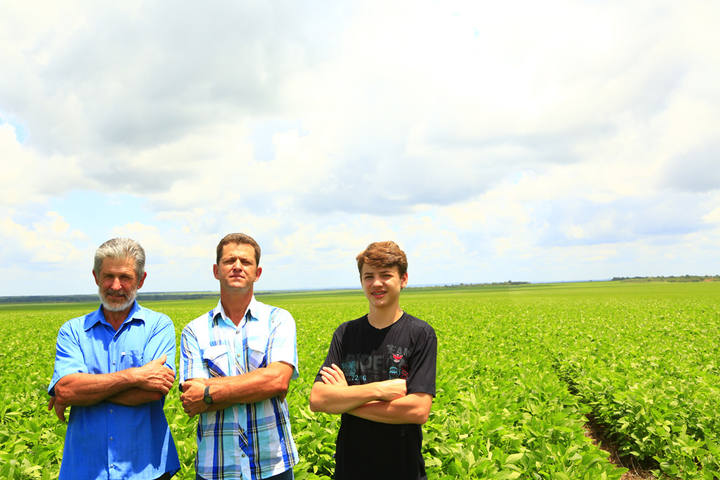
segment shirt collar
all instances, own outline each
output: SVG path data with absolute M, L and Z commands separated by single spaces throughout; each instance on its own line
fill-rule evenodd
M 101 304 L 99 308 L 87 315 L 86 315 L 84 323 L 84 330 L 86 331 L 100 323 L 111 326 L 105 318 Z M 145 313 L 143 308 L 138 304 L 137 300 L 135 300 L 126 318 L 121 326 L 131 321 L 136 319 L 143 322 L 145 321 Z
M 268 306 L 256 300 L 255 296 L 253 295 L 244 316 L 247 320 L 255 321 L 259 320 L 261 316 L 266 315 L 268 308 Z M 224 311 L 221 300 L 218 300 L 218 304 L 213 311 L 213 320 L 216 324 L 221 318 L 234 326 L 234 324 Z

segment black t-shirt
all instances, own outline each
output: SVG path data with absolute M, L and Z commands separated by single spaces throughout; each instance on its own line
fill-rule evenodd
M 336 329 L 323 366 L 330 366 L 333 362 L 341 367 L 349 385 L 363 384 L 403 377 L 407 383 L 407 393 L 427 393 L 435 396 L 435 384 L 437 341 L 435 333 L 429 324 L 404 312 L 400 319 L 384 329 L 378 330 L 369 324 L 367 315 L 355 320 L 344 323 Z M 372 478 L 376 479 L 413 480 L 426 478 L 423 459 L 421 453 L 422 433 L 420 425 L 414 424 L 393 425 L 367 420 L 343 413 L 336 444 L 336 480 Z M 323 381 L 319 373 L 315 381 Z

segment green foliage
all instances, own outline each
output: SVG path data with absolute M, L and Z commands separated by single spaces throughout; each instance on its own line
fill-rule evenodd
M 622 453 L 655 465 L 655 474 L 662 478 L 703 479 L 720 478 L 720 423 L 717 412 L 720 366 L 716 351 L 720 342 L 720 283 L 684 283 L 599 283 L 542 285 L 504 285 L 491 288 L 407 289 L 401 298 L 403 308 L 433 325 L 439 337 L 437 394 L 429 421 L 424 426 L 424 452 L 429 478 L 546 479 L 619 479 L 625 470 L 609 464 L 606 453 L 594 446 L 584 434 L 585 414 L 591 413 L 604 425 Z M 46 389 L 53 370 L 55 336 L 62 322 L 98 307 L 94 304 L 48 304 L 32 306 L 0 305 L 0 390 L 6 393 L 0 409 L 0 478 L 35 479 L 57 478 L 66 428 L 48 410 Z M 261 301 L 287 308 L 296 318 L 301 377 L 293 382 L 288 396 L 293 432 L 302 461 L 294 470 L 298 479 L 328 479 L 332 477 L 334 445 L 339 416 L 311 413 L 306 400 L 336 325 L 364 314 L 367 304 L 360 292 L 313 292 L 262 296 Z M 176 388 L 167 396 L 165 409 L 182 462 L 179 479 L 193 479 L 196 421 L 183 413 Z M 214 306 L 216 299 L 145 302 L 146 306 L 167 313 L 175 321 L 178 340 L 183 325 Z

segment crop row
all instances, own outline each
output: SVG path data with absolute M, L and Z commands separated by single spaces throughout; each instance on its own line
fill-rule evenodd
M 626 301 L 621 305 L 605 305 L 593 314 L 586 307 L 584 319 L 564 324 L 568 335 L 574 335 L 574 341 L 556 353 L 556 367 L 560 375 L 608 432 L 621 454 L 634 457 L 637 461 L 654 467 L 656 475 L 684 479 L 707 479 L 720 478 L 720 418 L 717 412 L 717 403 L 720 396 L 720 373 L 717 351 L 720 334 L 720 309 L 716 297 L 702 298 L 689 302 L 676 299 L 635 302 Z

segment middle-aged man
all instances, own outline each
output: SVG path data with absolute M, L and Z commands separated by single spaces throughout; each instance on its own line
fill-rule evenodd
M 292 467 L 298 462 L 298 454 L 291 434 L 288 407 L 285 399 L 290 380 L 298 376 L 295 322 L 287 311 L 258 302 L 253 295 L 254 283 L 261 277 L 260 248 L 255 240 L 245 234 L 233 233 L 225 236 L 218 244 L 213 272 L 220 285 L 220 299 L 216 307 L 188 324 L 182 332 L 180 381 L 183 392 L 181 398 L 185 412 L 191 417 L 199 414 L 197 435 L 198 449 L 195 465 L 197 478 L 206 480 L 257 479 L 293 479 Z
M 167 316 L 142 307 L 135 300 L 137 291 L 145 283 L 145 251 L 136 241 L 124 238 L 114 238 L 102 244 L 95 253 L 93 273 L 102 305 L 94 312 L 69 320 L 60 329 L 57 340 L 54 372 L 49 388 L 51 398 L 49 406 L 64 423 L 66 406 L 71 406 L 59 480 L 123 479 L 134 480 L 169 479 L 180 469 L 179 460 L 163 409 L 164 398 L 174 383 L 175 333 L 173 324 Z

